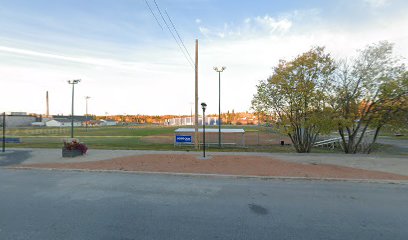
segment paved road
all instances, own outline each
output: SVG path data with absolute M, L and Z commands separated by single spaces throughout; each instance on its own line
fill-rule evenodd
M 0 239 L 99 239 L 249 239 L 404 239 L 408 239 L 408 185 L 355 183 L 346 182 L 293 181 L 223 178 L 185 177 L 176 176 L 60 171 L 18 170 L 0 169 Z

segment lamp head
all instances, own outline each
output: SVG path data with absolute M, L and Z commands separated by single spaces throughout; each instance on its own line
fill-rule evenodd
M 217 72 L 222 72 L 227 68 L 224 66 L 220 67 L 214 67 L 213 69 Z
M 76 84 L 82 81 L 80 80 L 82 79 L 78 79 L 74 80 L 68 80 L 68 83 L 71 84 Z
M 204 112 L 206 110 L 207 104 L 203 102 L 202 104 L 201 102 L 201 105 Z

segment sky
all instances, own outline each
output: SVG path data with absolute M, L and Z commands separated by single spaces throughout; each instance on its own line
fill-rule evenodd
M 45 113 L 45 93 L 49 90 L 51 114 L 71 114 L 71 86 L 66 81 L 74 79 L 82 79 L 75 87 L 75 114 L 85 114 L 85 97 L 89 95 L 89 114 L 104 115 L 122 114 L 173 115 L 190 115 L 194 100 L 194 66 L 190 61 L 194 59 L 195 39 L 199 40 L 199 102 L 207 102 L 207 113 L 218 113 L 218 73 L 213 70 L 213 66 L 226 66 L 226 70 L 221 73 L 221 111 L 250 111 L 250 104 L 258 82 L 269 77 L 280 59 L 290 60 L 314 46 L 324 46 L 336 59 L 351 58 L 368 45 L 385 40 L 395 43 L 395 53 L 405 61 L 408 56 L 408 0 L 260 0 L 255 1 L 217 0 L 60 0 L 0 0 L 0 111 L 13 112 Z M 175 40 L 179 35 L 183 42 L 178 45 Z M 155 4 L 163 14 L 164 22 Z M 172 35 L 166 25 L 172 30 Z

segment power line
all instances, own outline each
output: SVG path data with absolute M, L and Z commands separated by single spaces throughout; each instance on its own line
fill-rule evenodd
M 162 25 L 161 25 L 153 11 L 150 6 L 148 2 L 146 1 L 148 0 L 145 0 L 145 2 L 151 13 L 162 30 L 163 30 L 163 29 Z
M 194 63 L 192 63 L 190 59 L 187 56 L 185 52 L 181 46 L 179 42 L 170 28 L 167 22 L 163 16 L 163 15 L 157 3 L 156 4 L 156 0 L 153 0 L 160 15 L 167 28 L 171 34 L 173 38 L 176 42 L 183 54 L 186 59 L 193 68 L 195 68 Z
M 179 39 L 182 45 L 187 53 L 188 57 L 190 58 L 191 62 L 194 62 L 190 54 L 183 41 L 176 28 L 171 19 L 166 10 L 165 9 L 165 14 L 166 14 L 171 24 Z

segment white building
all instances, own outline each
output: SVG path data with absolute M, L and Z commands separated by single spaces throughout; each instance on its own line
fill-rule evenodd
M 33 122 L 32 121 L 31 126 L 39 127 L 41 127 L 45 126 L 45 122 Z
M 27 115 L 24 113 L 17 112 L 13 112 L 11 113 L 6 114 L 5 118 L 6 126 L 6 127 L 10 128 L 11 127 L 24 127 L 31 126 L 31 123 L 36 121 L 37 120 L 36 117 L 28 115 Z
M 100 120 L 101 124 L 100 122 L 100 126 L 116 126 L 117 124 L 117 122 L 116 121 L 106 120 Z
M 190 126 L 194 125 L 194 116 L 193 118 L 189 117 L 182 117 L 178 118 L 169 119 L 166 121 L 166 125 L 175 126 Z M 206 117 L 205 120 L 206 125 L 217 125 L 218 123 L 218 117 Z M 199 125 L 203 125 L 203 122 L 202 117 L 199 117 L 198 121 Z
M 48 127 L 71 127 L 72 124 L 70 119 L 57 119 L 59 120 L 54 119 L 49 121 L 48 121 L 44 124 Z M 74 120 L 74 124 L 73 122 L 74 127 L 82 126 L 82 123 Z

